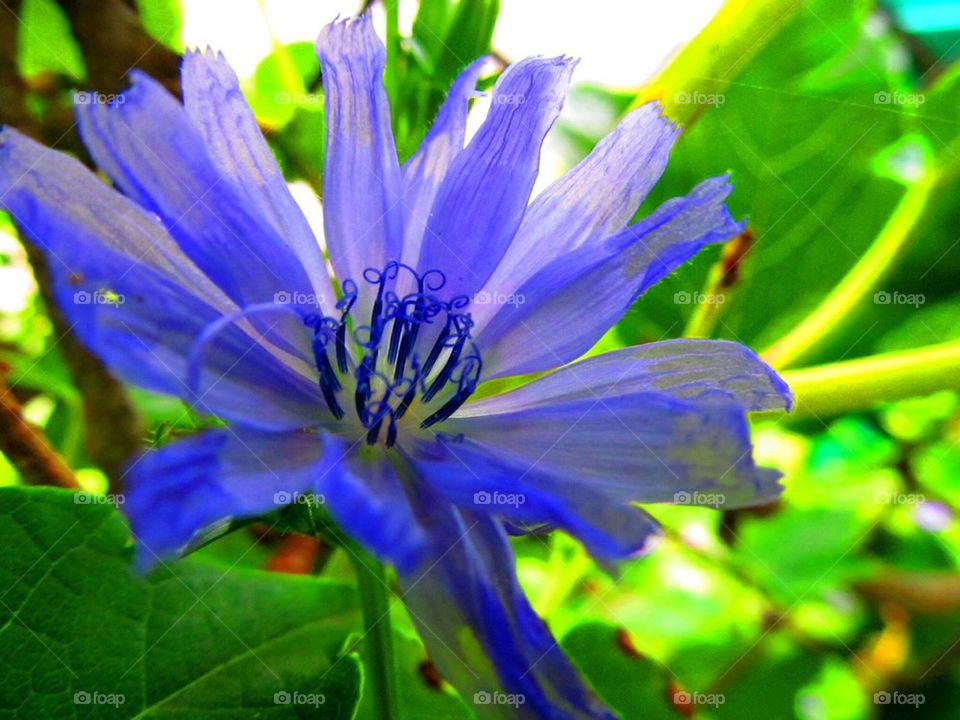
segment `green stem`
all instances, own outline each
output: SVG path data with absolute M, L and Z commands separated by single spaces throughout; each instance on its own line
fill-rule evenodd
M 399 0 L 384 0 L 386 19 L 386 58 L 385 85 L 392 107 L 396 109 L 398 102 L 398 89 L 399 84 L 398 73 L 398 65 L 400 58 L 400 45 L 401 41 L 399 29 Z
M 683 337 L 694 338 L 710 338 L 720 318 L 724 305 L 732 298 L 735 287 L 725 278 L 725 260 L 722 256 L 710 269 L 707 280 L 683 331 Z M 739 243 L 740 239 L 735 239 L 732 243 Z
M 364 638 L 369 687 L 372 692 L 374 716 L 383 720 L 399 720 L 399 713 L 390 610 L 389 590 L 384 568 L 376 559 L 354 544 L 346 546 L 355 570 L 364 621 Z
M 795 394 L 797 402 L 790 419 L 821 418 L 870 408 L 880 403 L 947 390 L 960 390 L 960 340 L 912 350 L 885 354 L 786 372 L 782 375 Z M 772 419 L 783 414 L 766 413 L 758 415 L 758 419 Z
M 272 51 L 275 57 L 284 90 L 294 94 L 303 94 L 306 90 L 303 80 L 298 71 L 288 48 L 278 40 L 269 20 L 269 16 L 266 10 L 264 0 L 260 0 L 260 8 L 264 23 L 268 29 L 270 37 Z
M 870 248 L 831 292 L 827 294 L 813 312 L 785 336 L 762 353 L 763 358 L 774 367 L 780 369 L 792 366 L 807 356 L 831 334 L 854 316 L 857 306 L 875 289 L 905 248 L 926 209 L 934 187 L 942 176 L 936 172 L 924 173 L 923 178 L 909 187 Z

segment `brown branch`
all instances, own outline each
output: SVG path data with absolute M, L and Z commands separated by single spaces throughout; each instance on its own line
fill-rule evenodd
M 895 603 L 914 614 L 925 615 L 942 615 L 960 612 L 960 573 L 953 571 L 941 571 L 937 570 L 921 571 L 903 570 L 888 568 L 872 578 L 854 583 L 854 589 L 873 603 Z
M 69 20 L 80 47 L 87 69 L 89 86 L 101 92 L 114 93 L 124 89 L 127 83 L 126 76 L 130 69 L 135 68 L 142 70 L 162 83 L 179 98 L 180 84 L 180 56 L 175 53 L 150 36 L 144 29 L 135 10 L 123 0 L 102 0 L 96 3 L 85 0 L 57 0 Z
M 5 381 L 0 380 L 0 450 L 19 471 L 25 482 L 31 485 L 49 485 L 78 490 L 80 486 L 72 471 L 49 443 L 40 429 L 30 423 L 23 415 L 22 407 Z

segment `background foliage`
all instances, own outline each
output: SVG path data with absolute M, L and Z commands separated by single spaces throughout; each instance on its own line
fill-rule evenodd
M 649 508 L 668 530 L 659 551 L 609 578 L 563 535 L 518 540 L 521 576 L 535 606 L 601 695 L 626 718 L 782 718 L 955 717 L 960 701 L 960 445 L 960 401 L 953 389 L 846 413 L 756 422 L 759 459 L 786 472 L 783 501 L 739 513 L 669 505 Z M 666 175 L 643 210 L 726 170 L 734 174 L 732 209 L 749 220 L 749 233 L 726 252 L 713 248 L 651 290 L 596 350 L 693 333 L 738 340 L 776 359 L 778 342 L 820 305 L 884 233 L 899 233 L 894 260 L 800 357 L 804 364 L 825 363 L 960 339 L 960 212 L 956 184 L 960 142 L 960 3 L 809 0 L 759 4 L 732 1 L 742 17 L 721 16 L 649 86 L 625 89 L 578 85 L 557 131 L 568 167 L 582 157 L 628 107 L 655 96 L 686 126 Z M 359 613 L 349 565 L 342 556 L 275 517 L 251 524 L 143 580 L 130 572 L 130 540 L 115 504 L 122 502 L 122 463 L 138 447 L 160 444 L 205 423 L 169 400 L 118 387 L 72 337 L 45 295 L 44 270 L 3 218 L 0 236 L 0 392 L 5 399 L 0 466 L 0 717 L 253 717 L 374 717 L 363 691 Z M 137 64 L 176 90 L 181 18 L 179 0 L 6 1 L 0 11 L 0 120 L 83 157 L 71 123 L 70 102 L 76 87 L 117 93 L 127 69 Z M 376 9 L 387 34 L 387 78 L 400 154 L 409 155 L 424 134 L 450 81 L 467 60 L 492 51 L 490 83 L 503 62 L 490 43 L 501 6 L 499 0 L 422 0 L 410 29 L 400 33 L 397 2 Z M 245 81 L 245 91 L 286 173 L 307 199 L 322 192 L 322 81 L 310 43 L 275 44 Z M 394 608 L 401 695 L 406 718 L 470 718 L 472 703 L 460 700 L 434 671 L 399 603 Z M 917 212 L 905 221 L 896 212 L 924 178 L 930 182 Z M 325 703 L 277 701 L 294 688 Z M 40 482 L 82 486 L 89 494 L 33 486 Z M 94 693 L 124 697 L 122 704 L 89 702 Z M 699 52 L 718 41 L 732 56 Z M 30 459 L 47 447 L 57 454 L 38 464 Z M 23 418 L 38 434 L 17 436 Z M 704 57 L 723 61 L 704 72 Z M 588 3 L 562 12 L 590 13 Z

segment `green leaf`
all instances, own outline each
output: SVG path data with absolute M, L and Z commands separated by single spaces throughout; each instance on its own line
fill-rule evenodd
M 301 178 L 308 182 L 314 188 L 321 188 L 324 157 L 324 146 L 323 141 L 326 131 L 323 109 L 319 106 L 298 106 L 288 123 L 273 137 L 273 146 L 286 176 L 290 179 Z
M 818 678 L 823 660 L 816 652 L 793 645 L 781 637 L 775 637 L 771 635 L 757 645 L 749 655 L 740 658 L 723 679 L 725 683 L 722 688 L 723 702 L 713 715 L 723 720 L 753 720 L 760 712 L 766 720 L 791 720 L 795 718 L 816 718 L 825 716 L 804 712 L 809 703 L 809 691 L 804 688 Z
M 745 522 L 738 534 L 736 550 L 742 564 L 770 593 L 789 606 L 803 599 L 814 600 L 819 595 L 847 581 L 865 569 L 865 561 L 858 556 L 857 550 L 868 538 L 873 518 L 856 512 L 855 508 L 826 509 L 822 508 L 801 509 L 785 508 L 771 517 Z M 871 510 L 874 516 L 882 509 L 875 506 Z
M 420 5 L 405 52 L 397 60 L 396 74 L 399 84 L 392 112 L 398 152 L 402 162 L 413 153 L 426 133 L 446 95 L 449 87 L 459 72 L 475 59 L 490 52 L 492 35 L 500 9 L 499 0 L 424 0 Z
M 401 720 L 418 720 L 430 718 L 442 718 L 446 720 L 470 720 L 474 715 L 457 693 L 448 684 L 444 682 L 429 663 L 422 644 L 418 639 L 397 631 L 393 637 L 397 677 L 398 699 Z M 365 695 L 358 710 L 356 720 L 377 720 L 371 698 Z
M 85 496 L 54 489 L 0 488 L 0 542 L 5 549 L 0 565 L 0 657 L 8 659 L 0 689 L 0 717 L 118 717 L 122 717 L 191 718 L 213 714 L 222 718 L 294 718 L 312 716 L 350 719 L 359 696 L 361 672 L 355 656 L 339 656 L 339 648 L 359 624 L 355 595 L 350 587 L 313 578 L 264 573 L 189 560 L 162 566 L 145 579 L 131 572 L 129 531 L 114 508 Z
M 136 0 L 136 4 L 142 25 L 149 34 L 174 51 L 179 52 L 183 50 L 181 35 L 183 20 L 183 14 L 180 0 Z
M 898 140 L 913 109 L 875 103 L 875 95 L 902 82 L 886 68 L 893 35 L 864 31 L 871 13 L 870 3 L 834 3 L 817 0 L 808 5 L 708 108 L 705 104 L 696 122 L 682 134 L 664 177 L 645 206 L 645 212 L 670 197 L 686 194 L 701 179 L 731 171 L 734 188 L 729 203 L 735 217 L 746 217 L 757 241 L 742 265 L 738 290 L 724 305 L 718 335 L 762 348 L 795 326 L 858 260 L 882 226 L 902 193 L 902 184 L 874 172 L 873 158 Z M 694 308 L 675 301 L 675 292 L 700 290 L 719 251 L 714 247 L 646 294 L 622 326 L 625 340 L 656 339 L 667 333 L 677 335 Z M 853 326 L 853 341 L 866 329 Z
M 449 83 L 471 61 L 489 51 L 494 28 L 500 11 L 500 0 L 460 0 L 441 48 L 436 60 L 437 76 L 439 80 Z
M 277 48 L 258 65 L 253 75 L 251 92 L 247 93 L 247 98 L 258 120 L 268 127 L 278 129 L 283 127 L 292 120 L 298 109 L 303 108 L 322 114 L 322 94 L 308 89 L 310 82 L 319 75 L 319 63 L 313 45 L 307 41 Z M 313 140 L 321 146 L 323 134 Z
M 670 701 L 671 691 L 666 671 L 651 660 L 633 651 L 630 645 L 621 640 L 623 631 L 611 625 L 598 622 L 588 622 L 573 628 L 561 641 L 562 648 L 583 672 L 602 699 L 624 718 L 641 718 L 645 720 L 674 719 L 678 716 Z
M 79 46 L 72 33 L 68 19 L 54 0 L 23 0 L 18 27 L 18 62 L 21 75 L 28 77 L 47 71 L 79 81 L 85 78 L 86 72 Z

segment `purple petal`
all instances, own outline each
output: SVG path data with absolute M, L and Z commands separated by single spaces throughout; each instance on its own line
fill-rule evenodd
M 298 492 L 313 492 L 316 479 L 324 476 L 340 457 L 336 450 L 326 450 L 324 435 L 309 433 L 264 433 L 242 428 L 225 428 L 206 432 L 146 453 L 132 463 L 127 472 L 127 496 L 123 509 L 129 518 L 137 544 L 138 563 L 143 569 L 182 553 L 232 520 L 254 516 L 277 509 L 290 503 Z
M 541 144 L 560 111 L 574 63 L 566 58 L 543 59 L 533 58 L 518 62 L 507 69 L 494 87 L 489 114 L 471 142 L 453 161 L 439 190 L 428 220 L 419 265 L 421 270 L 437 269 L 444 273 L 451 293 L 472 296 L 493 273 L 520 225 L 538 170 Z
M 306 329 L 301 322 L 290 325 L 290 309 L 272 324 L 283 323 L 286 350 L 265 347 L 254 328 L 233 325 L 210 345 L 199 368 L 205 390 L 196 393 L 188 384 L 190 354 L 205 328 L 238 308 L 194 266 L 155 219 L 108 187 L 74 159 L 44 147 L 9 129 L 0 133 L 0 205 L 12 214 L 25 232 L 48 256 L 57 298 L 78 335 L 122 380 L 160 392 L 179 396 L 192 405 L 218 415 L 268 427 L 301 427 L 319 422 L 323 400 L 316 387 L 314 368 L 290 351 Z
M 417 151 L 403 166 L 403 198 L 406 214 L 403 253 L 404 262 L 415 267 L 419 259 L 422 242 L 431 209 L 439 188 L 452 162 L 463 148 L 469 99 L 476 94 L 475 86 L 486 59 L 480 58 L 468 66 L 454 82 L 430 130 Z
M 624 348 L 588 358 L 565 367 L 510 392 L 468 403 L 457 413 L 456 417 L 479 416 L 545 406 L 557 402 L 582 399 L 600 399 L 641 392 L 657 393 L 692 401 L 727 399 L 741 405 L 746 411 L 789 410 L 792 405 L 792 395 L 783 380 L 753 352 L 741 344 L 729 341 L 698 339 L 677 339 Z
M 141 73 L 132 73 L 133 85 L 110 106 L 98 102 L 92 97 L 75 105 L 81 135 L 94 160 L 130 198 L 157 215 L 185 253 L 239 305 L 273 301 L 279 292 L 306 298 L 312 294 L 313 287 L 301 263 L 271 223 L 246 202 L 239 184 L 212 161 L 203 138 L 184 109 L 160 84 Z
M 201 134 L 207 149 L 216 166 L 236 183 L 245 202 L 272 225 L 277 235 L 287 243 L 306 271 L 323 307 L 334 308 L 335 299 L 319 243 L 290 192 L 276 161 L 262 134 L 251 110 L 239 88 L 236 76 L 221 54 L 186 52 L 181 69 L 184 104 L 188 115 Z
M 602 561 L 620 561 L 642 552 L 658 529 L 657 524 L 644 512 L 627 504 L 623 499 L 609 496 L 592 479 L 586 480 L 544 465 L 534 464 L 467 438 L 458 442 L 444 440 L 420 441 L 412 445 L 412 462 L 423 477 L 442 495 L 462 508 L 475 512 L 489 512 L 519 527 L 549 526 L 561 528 L 582 542 L 592 555 Z
M 603 138 L 585 159 L 546 189 L 532 202 L 514 239 L 497 269 L 484 288 L 491 293 L 513 293 L 526 280 L 551 261 L 591 242 L 597 242 L 623 229 L 663 173 L 678 130 L 662 116 L 658 104 L 650 103 L 630 112 L 610 134 Z M 493 306 L 477 307 L 477 319 Z
M 615 324 L 644 291 L 694 255 L 707 244 L 726 241 L 740 232 L 743 227 L 732 220 L 723 202 L 732 188 L 724 177 L 702 182 L 690 195 L 668 201 L 649 217 L 602 241 L 585 245 L 549 264 L 523 284 L 514 294 L 522 303 L 497 305 L 488 323 L 477 328 L 475 341 L 483 356 L 485 379 L 547 370 L 572 361 L 587 351 L 611 327 Z
M 506 395 L 498 413 L 451 417 L 441 428 L 448 435 L 462 434 L 491 453 L 516 459 L 528 473 L 536 470 L 574 479 L 623 502 L 675 502 L 679 493 L 700 493 L 719 497 L 715 504 L 730 508 L 771 502 L 780 493 L 776 473 L 755 467 L 748 428 L 743 409 L 723 393 L 691 400 L 658 392 L 633 392 L 603 396 L 590 393 L 577 394 L 571 399 L 543 400 L 538 397 L 535 384 Z
M 487 709 L 507 711 L 509 717 L 524 720 L 555 718 L 559 720 L 614 720 L 614 715 L 590 692 L 539 617 L 535 614 L 517 581 L 514 555 L 502 527 L 488 516 L 459 511 L 431 493 L 423 492 L 414 499 L 415 510 L 433 544 L 421 571 L 401 574 L 400 582 L 404 600 L 425 643 L 432 661 L 465 698 L 474 698 L 483 693 L 502 692 L 523 699 L 515 706 L 491 706 Z
M 340 283 L 349 278 L 359 283 L 365 268 L 382 269 L 388 261 L 401 259 L 403 228 L 401 176 L 390 121 L 390 110 L 382 80 L 386 50 L 374 31 L 369 14 L 327 25 L 315 43 L 322 71 L 325 103 L 326 139 L 323 190 L 325 236 L 332 264 Z
M 395 566 L 399 572 L 409 572 L 423 564 L 428 540 L 412 512 L 403 483 L 383 453 L 367 454 L 359 441 L 350 447 L 344 442 L 341 463 L 317 484 L 328 499 L 328 509 L 339 526 L 378 558 Z

